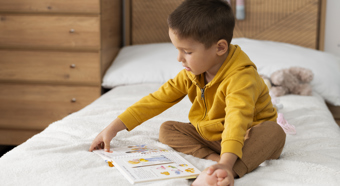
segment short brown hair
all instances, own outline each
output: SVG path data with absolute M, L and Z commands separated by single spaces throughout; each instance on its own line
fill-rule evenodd
M 231 8 L 228 3 L 224 0 L 185 0 L 182 4 L 175 9 L 168 17 L 168 25 L 179 37 L 186 38 L 191 38 L 199 42 L 204 44 L 206 48 L 210 48 L 213 44 L 221 39 L 225 39 L 230 45 L 233 36 L 233 32 L 235 24 L 235 19 Z

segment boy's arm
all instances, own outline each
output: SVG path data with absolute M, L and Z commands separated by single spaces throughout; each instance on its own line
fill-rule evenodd
M 260 88 L 256 79 L 250 69 L 247 69 L 248 73 L 242 73 L 236 74 L 231 78 L 229 80 L 228 91 L 227 89 L 225 101 L 227 103 L 227 107 L 225 109 L 225 117 L 224 130 L 222 134 L 221 149 L 221 154 L 228 152 L 232 153 L 236 155 L 240 158 L 242 158 L 242 150 L 244 143 L 244 138 L 248 129 L 252 124 L 254 119 L 255 105 L 258 99 L 260 91 L 258 90 L 262 88 Z
M 174 79 L 171 79 L 160 87 L 157 91 L 144 97 L 140 100 L 131 106 L 124 112 L 118 116 L 125 125 L 129 131 L 131 130 L 140 124 L 153 117 L 161 113 L 175 104 L 182 100 L 187 94 L 187 90 L 190 85 L 191 81 L 189 83 L 185 70 L 179 73 Z
M 130 107 L 113 121 L 100 133 L 97 136 L 93 141 L 90 147 L 89 151 L 96 149 L 105 149 L 107 152 L 110 148 L 110 142 L 115 135 L 120 131 L 126 129 L 131 130 L 138 125 L 147 120 L 159 114 L 165 110 L 178 102 L 185 97 L 187 91 L 187 87 L 191 85 L 188 83 L 185 72 L 183 69 L 174 79 L 169 80 L 169 81 L 159 88 L 159 90 L 143 98 Z
M 231 171 L 233 167 L 238 157 L 238 156 L 232 153 L 223 153 L 221 156 L 221 158 L 218 164 L 225 165 L 225 167 L 230 169 Z

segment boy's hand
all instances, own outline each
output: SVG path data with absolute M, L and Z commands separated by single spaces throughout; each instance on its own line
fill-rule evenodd
M 115 137 L 118 132 L 124 129 L 126 129 L 126 127 L 122 121 L 118 118 L 112 122 L 103 130 L 99 133 L 93 141 L 89 149 L 90 152 L 96 149 L 103 149 L 108 152 L 110 149 L 110 141 L 111 141 L 113 137 Z
M 192 186 L 234 186 L 234 178 L 232 170 L 229 170 L 228 166 L 224 164 L 215 164 L 205 169 L 198 177 L 193 183 Z
M 238 157 L 235 154 L 231 153 L 224 153 L 221 155 L 221 159 L 220 159 L 218 164 L 213 165 L 205 169 L 192 184 L 194 186 L 206 185 L 211 186 L 233 186 L 234 184 L 234 178 L 236 174 L 232 169 Z

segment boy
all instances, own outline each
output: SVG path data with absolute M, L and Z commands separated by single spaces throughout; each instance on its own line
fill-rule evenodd
M 109 149 L 111 140 L 119 131 L 124 129 L 131 130 L 138 125 L 162 112 L 177 103 L 187 95 L 193 104 L 189 114 L 190 123 L 184 123 L 169 121 L 163 123 L 160 129 L 159 140 L 178 151 L 198 157 L 217 161 L 218 163 L 204 170 L 192 185 L 233 185 L 235 177 L 240 177 L 253 170 L 265 160 L 279 158 L 285 142 L 285 134 L 281 127 L 275 123 L 277 117 L 277 113 L 271 102 L 267 86 L 258 74 L 255 66 L 239 46 L 230 44 L 235 23 L 233 14 L 229 5 L 224 0 L 186 0 L 168 17 L 169 35 L 172 42 L 179 52 L 178 57 L 184 68 L 177 76 L 161 86 L 159 90 L 145 97 L 130 107 L 101 132 L 94 140 L 89 151 L 96 149 Z

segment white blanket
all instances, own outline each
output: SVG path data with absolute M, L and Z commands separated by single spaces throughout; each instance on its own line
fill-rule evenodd
M 0 175 L 1 185 L 115 185 L 122 186 L 130 184 L 119 172 L 116 168 L 111 168 L 98 156 L 88 150 L 92 141 L 99 132 L 129 106 L 144 96 L 156 90 L 161 85 L 155 84 L 137 85 L 117 87 L 104 95 L 93 103 L 78 112 L 53 123 L 43 131 L 9 152 L 0 159 Z M 333 119 L 324 102 L 320 96 L 290 96 L 281 97 L 281 103 L 285 106 L 281 111 L 290 124 L 296 125 L 297 135 L 287 135 L 286 145 L 280 159 L 267 161 L 254 171 L 235 181 L 235 186 L 256 186 L 307 185 L 321 185 L 334 186 L 340 184 L 340 130 Z M 111 142 L 111 146 L 122 146 L 136 144 L 153 144 L 165 148 L 170 148 L 158 142 L 158 130 L 163 121 L 174 120 L 189 122 L 187 117 L 191 103 L 186 98 L 178 104 L 158 116 L 147 121 L 130 132 L 124 131 L 120 132 Z M 156 182 L 145 183 L 139 185 L 190 185 L 192 181 L 181 179 L 175 179 Z M 196 158 L 192 156 L 180 154 L 201 170 L 216 162 Z

